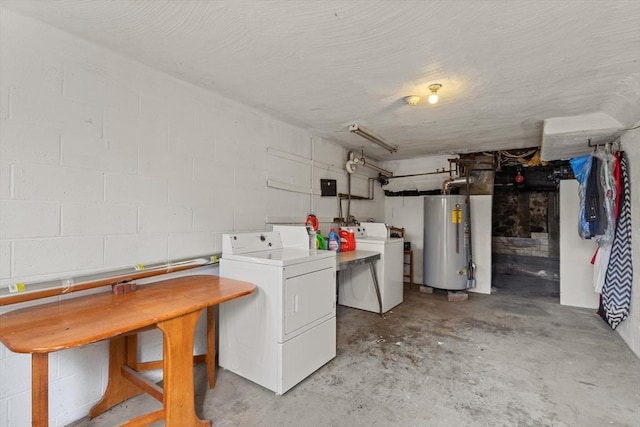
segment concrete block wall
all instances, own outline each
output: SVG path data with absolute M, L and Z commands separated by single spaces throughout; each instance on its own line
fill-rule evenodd
M 410 241 L 413 252 L 414 266 L 414 283 L 423 284 L 423 276 L 424 230 L 423 219 L 424 197 L 418 196 L 416 197 L 387 197 L 385 205 L 385 222 L 390 225 L 398 227 L 405 228 L 405 241 Z M 447 160 L 450 156 L 434 156 L 412 159 L 388 161 L 381 164 L 385 169 L 393 171 L 395 175 L 409 175 L 435 171 L 444 168 L 448 170 L 449 164 Z M 404 178 L 392 179 L 385 189 L 392 191 L 400 191 L 404 189 L 413 188 L 421 190 L 438 190 L 442 188 L 442 183 L 450 176 L 447 174 L 433 174 L 413 178 Z
M 390 225 L 405 228 L 405 241 L 410 241 L 413 254 L 414 283 L 422 284 L 424 280 L 423 256 L 424 252 L 424 197 L 419 195 L 414 197 L 387 197 L 385 203 L 385 222 Z M 472 218 L 473 224 L 473 246 L 474 260 L 477 266 L 476 278 L 477 286 L 472 292 L 491 294 L 491 243 L 492 196 L 486 195 L 473 195 L 471 203 L 473 208 Z M 452 156 L 434 156 L 423 158 L 391 161 L 383 163 L 383 167 L 393 171 L 395 175 L 416 174 L 434 171 L 438 169 L 448 168 L 448 160 Z M 444 180 L 448 178 L 448 174 L 436 174 L 423 176 L 413 183 L 419 190 L 437 190 L 441 188 Z M 394 191 L 410 188 L 406 182 L 394 184 Z M 404 177 L 390 182 L 403 181 Z
M 336 200 L 266 187 L 268 175 L 278 170 L 282 179 L 319 188 L 320 177 L 338 178 L 339 191 L 346 192 L 345 150 L 306 131 L 176 79 L 66 33 L 0 8 L 0 286 L 69 277 L 141 263 L 147 264 L 218 252 L 224 232 L 268 229 L 267 216 L 304 218 L 310 210 L 323 217 L 336 217 Z M 96 344 L 50 355 L 50 426 L 63 426 L 85 416 L 106 385 L 107 343 Z M 0 344 L 0 426 L 27 426 L 31 424 L 30 355 L 14 354 Z M 291 168 L 285 161 L 267 159 L 268 146 L 309 159 L 317 158 L 334 167 Z M 157 356 L 161 341 L 158 333 L 141 338 L 142 360 Z M 385 214 L 382 196 L 356 207 L 357 213 Z M 366 179 L 360 177 L 355 186 L 360 188 Z M 1 312 L 16 307 L 0 307 Z
M 492 249 L 495 254 L 502 254 L 541 257 L 550 257 L 549 242 L 549 234 L 540 232 L 531 232 L 531 238 L 517 237 L 510 237 L 496 236 L 492 237 L 493 246 Z

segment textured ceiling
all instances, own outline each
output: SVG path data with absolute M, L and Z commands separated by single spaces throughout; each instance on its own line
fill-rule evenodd
M 353 149 L 363 148 L 374 159 L 387 160 L 429 155 L 539 146 L 543 139 L 543 122 L 547 119 L 603 113 L 627 128 L 640 120 L 640 0 L 528 1 L 374 1 L 254 1 L 72 0 L 42 1 L 2 0 L 2 6 L 68 31 L 179 78 L 261 110 Z M 348 132 L 348 125 L 357 121 L 400 148 L 393 155 Z M 438 105 L 421 102 L 413 108 L 402 100 L 406 95 L 428 96 L 428 84 L 442 83 Z M 548 139 L 562 144 L 570 135 Z M 578 133 L 581 141 L 590 133 L 585 128 Z

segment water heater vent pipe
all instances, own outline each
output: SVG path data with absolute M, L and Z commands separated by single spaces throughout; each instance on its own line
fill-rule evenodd
M 450 187 L 455 186 L 460 186 L 465 185 L 468 183 L 474 183 L 474 179 L 471 175 L 468 179 L 463 177 L 459 177 L 454 179 L 448 179 L 443 182 L 442 187 L 442 194 L 449 194 L 450 192 Z

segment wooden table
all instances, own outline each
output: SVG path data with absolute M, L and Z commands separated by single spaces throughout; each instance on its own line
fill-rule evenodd
M 336 268 L 337 272 L 353 267 L 357 265 L 369 264 L 370 270 L 372 277 L 374 287 L 378 301 L 379 307 L 379 314 L 383 316 L 381 296 L 376 272 L 374 263 L 382 257 L 379 252 L 360 250 L 353 250 L 355 251 L 339 252 L 336 256 Z
M 13 352 L 32 354 L 32 426 L 48 426 L 48 353 L 110 339 L 109 383 L 102 399 L 89 411 L 92 418 L 130 397 L 146 392 L 163 403 L 163 409 L 131 420 L 124 425 L 138 426 L 164 419 L 166 427 L 209 426 L 211 422 L 198 419 L 194 405 L 193 368 L 193 349 L 195 324 L 204 309 L 254 292 L 255 286 L 250 283 L 207 275 L 176 278 L 140 287 L 135 291 L 121 295 L 105 292 L 16 310 L 0 316 L 0 341 Z M 140 376 L 129 364 L 126 336 L 155 326 L 163 331 L 163 362 L 164 384 L 162 389 Z M 213 358 L 213 335 L 208 333 L 208 357 Z

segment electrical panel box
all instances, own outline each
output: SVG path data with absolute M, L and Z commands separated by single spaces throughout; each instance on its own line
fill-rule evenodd
M 321 179 L 320 182 L 321 192 L 321 196 L 337 196 L 337 187 L 336 180 L 332 179 Z

